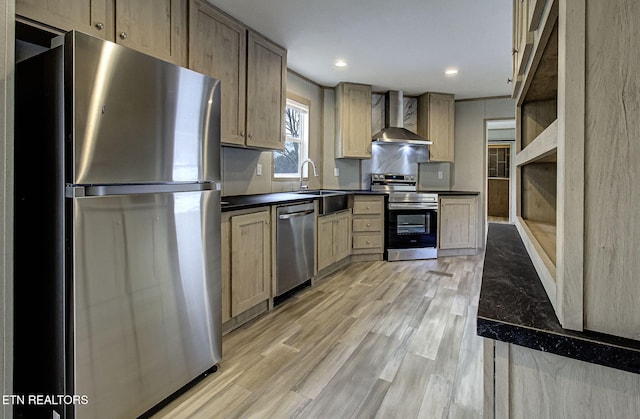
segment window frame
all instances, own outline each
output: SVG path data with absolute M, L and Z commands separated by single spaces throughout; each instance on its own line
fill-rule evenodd
M 302 131 L 300 139 L 292 138 L 286 134 L 286 127 L 284 128 L 285 136 L 285 148 L 287 142 L 295 142 L 300 143 L 299 154 L 299 160 L 297 163 L 297 169 L 295 173 L 276 173 L 276 156 L 282 151 L 273 151 L 273 179 L 277 181 L 291 181 L 300 177 L 299 166 L 304 160 L 309 158 L 310 140 L 310 127 L 311 105 L 309 100 L 291 93 L 287 93 L 285 111 L 283 118 L 283 124 L 285 124 L 286 112 L 286 107 L 296 108 L 306 113 L 304 120 L 304 127 Z M 308 164 L 303 169 L 303 178 L 308 180 Z

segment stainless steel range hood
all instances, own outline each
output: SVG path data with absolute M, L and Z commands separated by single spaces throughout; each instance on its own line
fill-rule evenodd
M 404 128 L 403 125 L 404 116 L 403 109 L 403 92 L 391 90 L 385 94 L 385 128 L 373 135 L 372 139 L 373 143 L 380 144 L 390 143 L 401 144 L 426 145 L 432 144 L 432 142 L 425 138 Z

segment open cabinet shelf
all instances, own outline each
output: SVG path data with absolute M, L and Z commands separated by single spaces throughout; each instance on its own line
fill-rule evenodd
M 556 299 L 557 280 L 556 267 L 556 254 L 557 232 L 556 225 L 548 223 L 531 220 L 526 220 L 521 217 L 516 217 L 516 226 L 527 251 L 535 267 L 542 284 L 555 310 L 558 310 Z
M 558 256 L 558 178 L 562 165 L 558 153 L 559 136 L 558 93 L 558 1 L 548 1 L 546 2 L 528 2 L 529 38 L 533 38 L 533 47 L 530 58 L 522 74 L 521 90 L 516 94 L 517 142 L 516 164 L 517 210 L 516 225 L 531 259 L 554 307 L 558 311 L 556 299 L 558 284 L 557 270 Z
M 516 165 L 520 166 L 536 162 L 557 162 L 557 148 L 558 134 L 557 129 L 558 123 L 556 119 L 526 147 L 522 151 L 516 155 Z
M 533 235 L 544 252 L 544 254 L 549 260 L 548 268 L 553 268 L 552 276 L 555 277 L 556 251 L 556 225 L 548 223 L 531 220 L 523 220 L 526 224 Z
M 557 171 L 558 166 L 556 162 L 540 161 L 531 162 L 518 166 L 520 195 L 518 219 L 522 225 L 520 231 L 524 241 L 531 241 L 527 251 L 537 253 L 536 258 L 532 258 L 544 283 L 546 278 L 545 288 L 554 287 L 556 279 L 557 243 Z

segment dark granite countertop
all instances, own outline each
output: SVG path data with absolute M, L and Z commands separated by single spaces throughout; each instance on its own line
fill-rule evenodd
M 477 335 L 600 365 L 640 374 L 640 341 L 633 340 L 589 331 L 579 332 L 563 329 L 560 324 L 515 226 L 506 224 L 497 224 L 489 223 L 482 283 L 477 318 Z
M 281 192 L 277 193 L 271 193 L 247 195 L 223 196 L 221 200 L 222 202 L 221 209 L 223 212 L 230 211 L 254 208 L 258 207 L 294 203 L 307 201 L 311 201 L 318 198 L 311 195 L 300 194 L 295 192 Z M 365 190 L 341 190 L 341 192 L 352 194 L 385 195 L 384 193 Z
M 469 191 L 447 190 L 420 190 L 420 192 L 425 192 L 436 193 L 441 196 L 448 196 L 467 195 L 479 195 L 480 192 L 474 191 Z

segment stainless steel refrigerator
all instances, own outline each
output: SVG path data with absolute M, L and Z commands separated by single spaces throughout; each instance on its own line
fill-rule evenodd
M 15 334 L 14 393 L 24 398 L 15 400 L 14 417 L 132 418 L 152 411 L 204 374 L 214 371 L 221 355 L 220 212 L 220 86 L 219 81 L 112 43 L 73 31 L 55 39 L 55 47 L 16 65 L 15 175 Z

